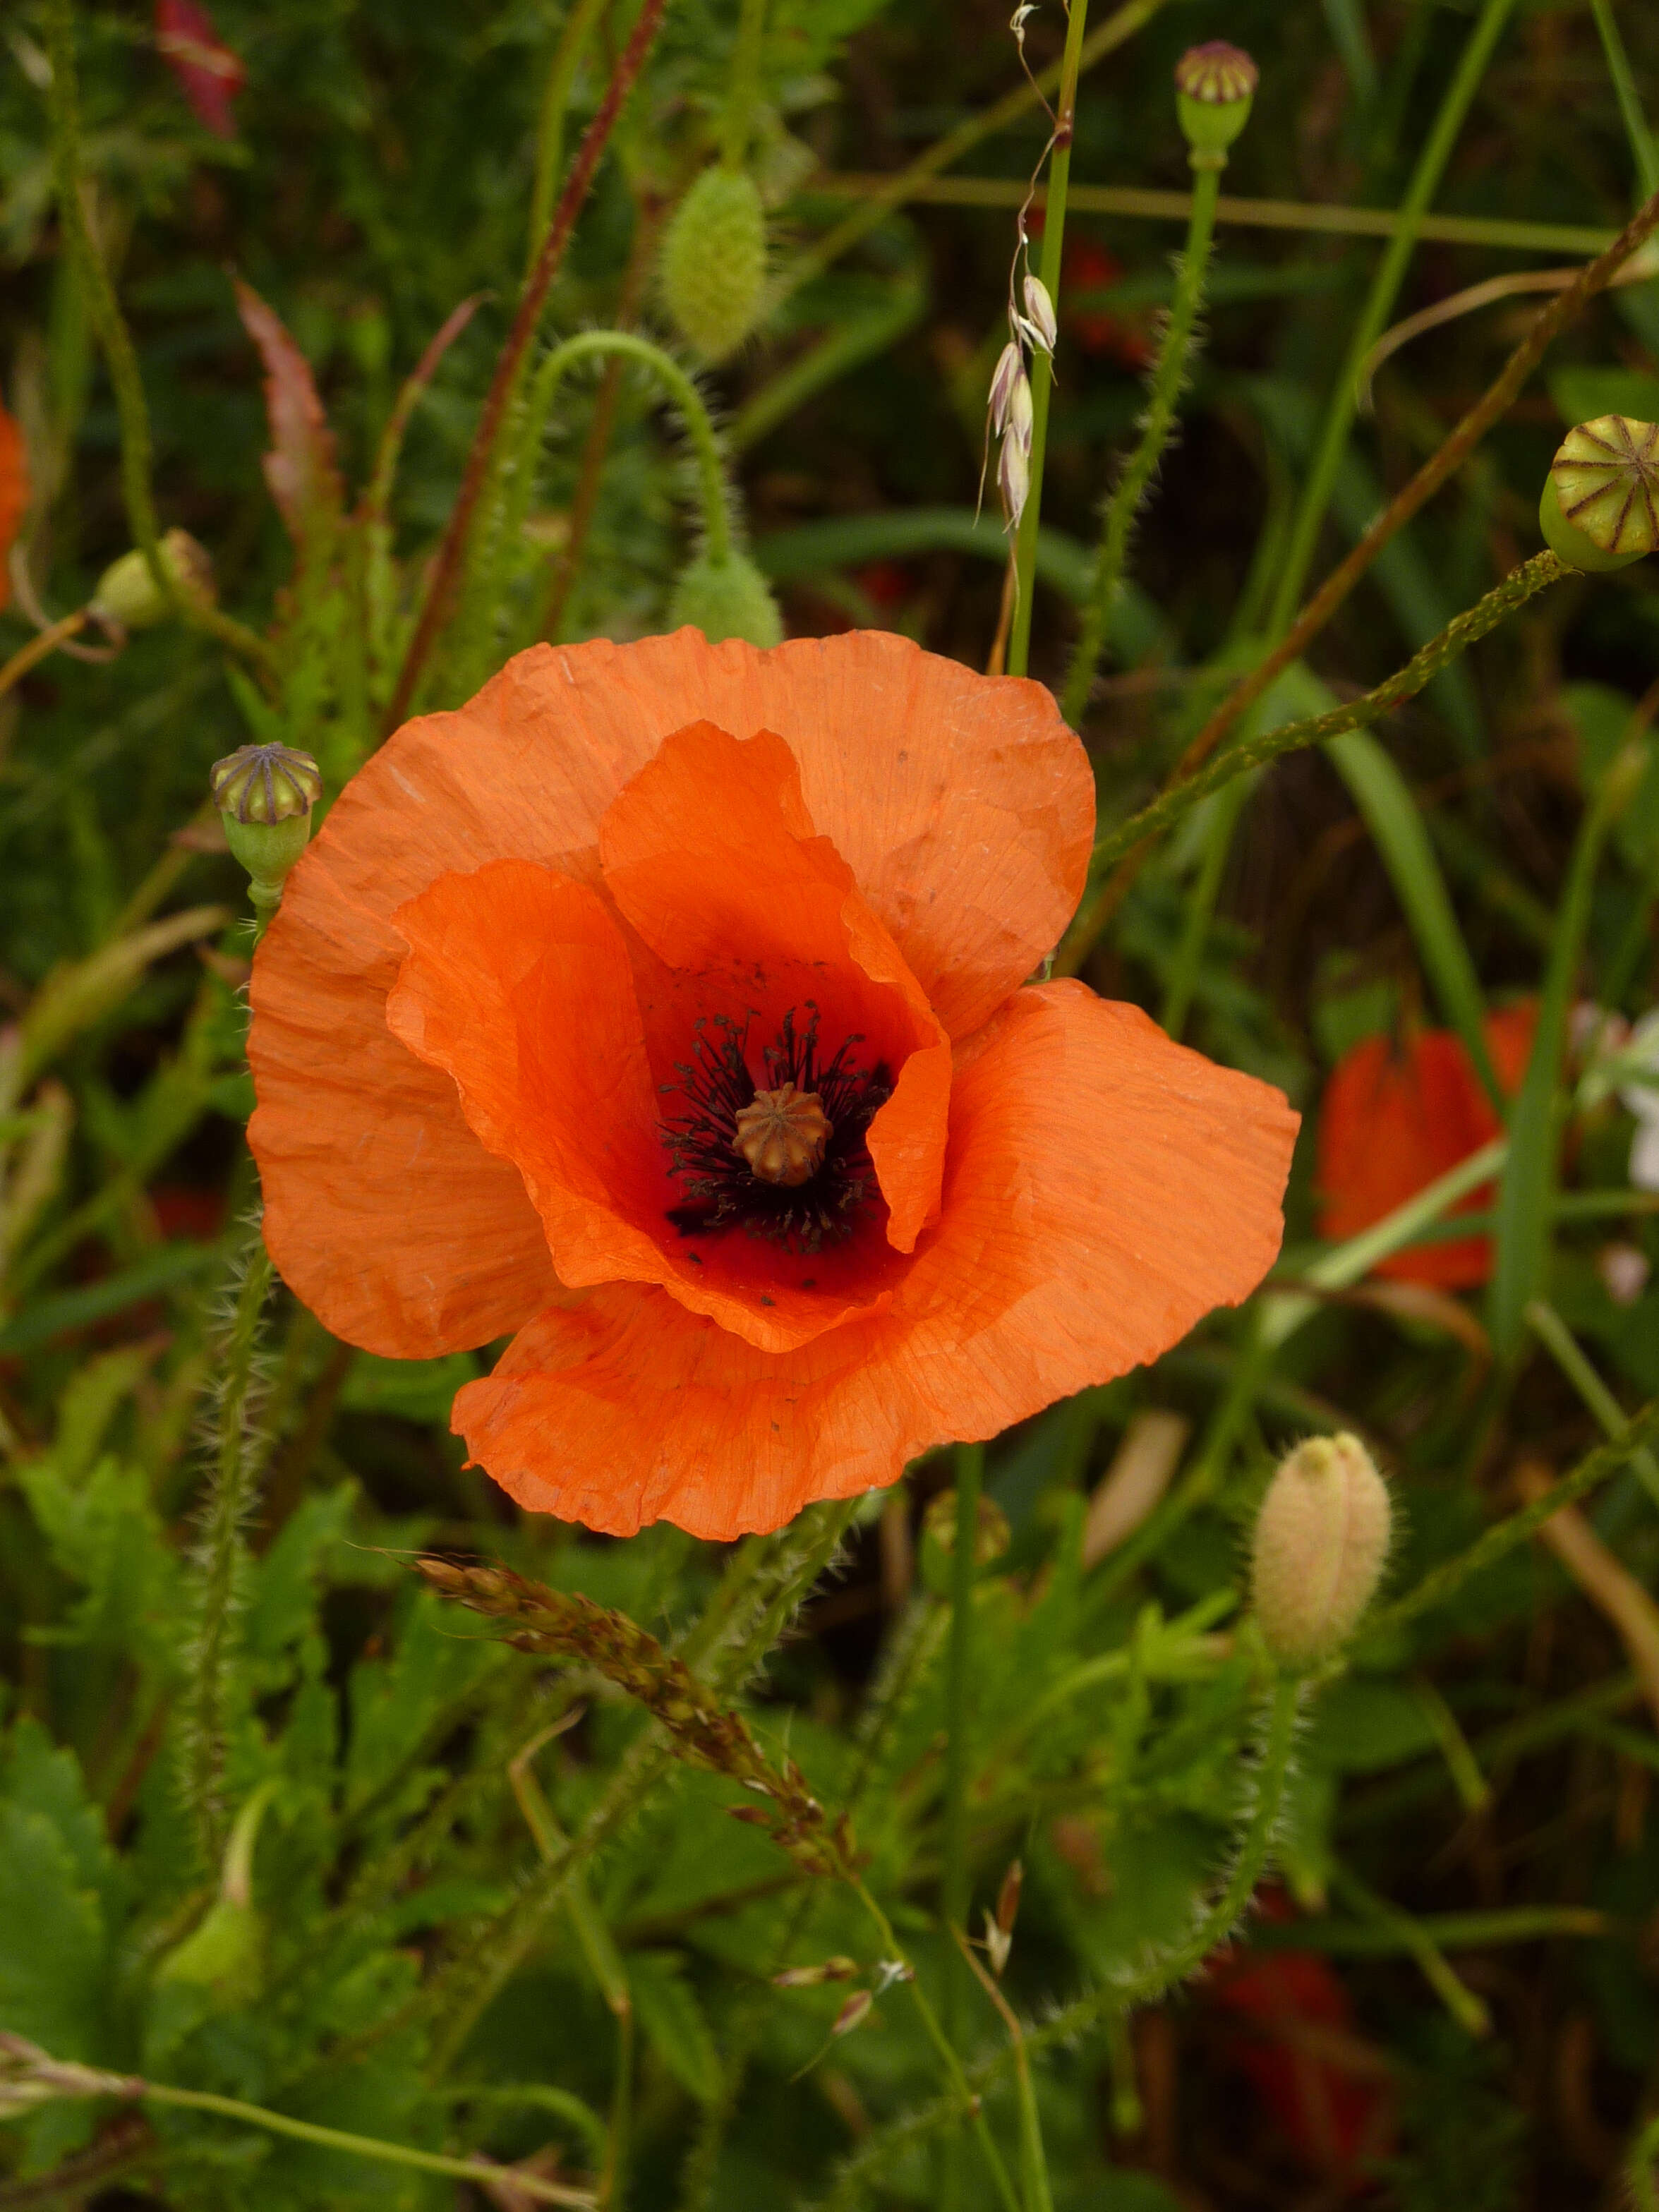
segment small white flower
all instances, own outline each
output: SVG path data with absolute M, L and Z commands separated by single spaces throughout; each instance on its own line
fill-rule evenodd
M 994 426 L 999 436 L 1006 428 L 1015 386 L 1025 380 L 1023 356 L 1018 344 L 1012 339 L 1005 346 L 999 358 L 989 391 L 989 404 Z
M 1610 1299 L 1621 1307 L 1632 1305 L 1640 1297 L 1651 1275 L 1651 1265 L 1644 1253 L 1631 1244 L 1612 1243 L 1603 1248 L 1597 1259 L 1597 1269 Z
M 1026 316 L 1021 322 L 1032 343 L 1051 357 L 1059 335 L 1053 301 L 1046 286 L 1039 277 L 1028 272 L 1024 278 L 1023 291 Z
M 999 460 L 999 482 L 1007 517 L 1012 525 L 1018 524 L 1029 493 L 1030 476 L 1028 459 L 1017 438 L 1011 434 L 1004 439 Z

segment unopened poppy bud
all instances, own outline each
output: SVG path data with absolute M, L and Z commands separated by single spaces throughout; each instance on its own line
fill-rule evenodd
M 222 817 L 228 844 L 250 875 L 250 899 L 259 915 L 267 918 L 279 902 L 283 880 L 309 841 L 311 809 L 322 793 L 319 766 L 311 757 L 279 744 L 245 746 L 215 763 L 210 774 L 210 791 Z
M 771 647 L 783 641 L 783 621 L 767 581 L 750 559 L 733 550 L 720 562 L 706 550 L 696 556 L 677 579 L 669 604 L 670 629 L 689 626 L 701 630 L 710 643 L 735 637 L 759 647 Z
M 1375 1593 L 1388 1557 L 1392 1514 L 1387 1487 L 1361 1442 L 1349 1433 L 1307 1440 L 1284 1460 L 1269 1484 L 1257 1517 L 1253 1543 L 1253 1595 L 1261 1632 L 1273 1658 L 1287 1668 L 1305 1669 L 1331 1656 L 1348 1640 Z
M 1571 428 L 1554 457 L 1540 501 L 1540 527 L 1547 544 L 1566 565 L 1594 574 L 1627 567 L 1659 546 L 1659 425 L 1607 415 Z
M 104 627 L 125 633 L 162 623 L 173 610 L 155 580 L 142 549 L 133 549 L 106 569 L 88 604 L 88 612 Z M 211 560 L 204 547 L 185 531 L 175 527 L 163 535 L 158 547 L 161 566 L 181 597 L 199 605 L 211 605 L 215 594 Z
M 767 247 L 764 212 L 757 185 L 745 172 L 717 167 L 705 170 L 682 199 L 664 234 L 659 277 L 664 301 L 678 331 L 706 361 L 719 361 L 733 351 L 749 334 L 759 314 L 765 284 Z
M 1258 68 L 1249 53 L 1224 41 L 1214 40 L 1189 48 L 1176 63 L 1177 118 L 1190 149 L 1193 167 L 1224 167 L 1226 151 L 1245 127 L 1259 79 Z

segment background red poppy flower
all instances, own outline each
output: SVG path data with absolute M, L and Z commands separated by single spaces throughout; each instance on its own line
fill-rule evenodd
M 240 57 L 222 41 L 210 13 L 196 0 L 156 0 L 155 20 L 155 45 L 179 84 L 194 114 L 208 131 L 226 140 L 236 135 L 234 101 L 246 84 L 246 70 Z
M 1154 1357 L 1215 1305 L 1246 1296 L 1273 1259 L 1296 1119 L 1276 1091 L 1172 1043 L 1142 1014 L 1069 982 L 1020 988 L 1064 928 L 1084 882 L 1094 815 L 1088 762 L 1042 686 L 984 678 L 878 632 L 794 642 L 770 652 L 677 636 L 522 653 L 465 708 L 407 725 L 349 785 L 296 870 L 253 966 L 251 1056 L 260 1103 L 249 1131 L 265 1182 L 267 1243 L 285 1279 L 338 1335 L 386 1355 L 429 1356 L 518 1332 L 495 1374 L 460 1392 L 454 1420 L 477 1459 L 523 1504 L 622 1534 L 663 1516 L 708 1537 L 778 1525 L 809 1501 L 884 1483 L 938 1442 L 991 1436 L 1053 1401 Z M 842 1076 L 811 1078 L 854 1140 L 793 1192 L 758 1184 L 731 1152 L 706 1187 L 664 1142 L 665 1127 L 765 1083 L 763 1055 L 808 1031 Z
M 0 403 L 0 609 L 8 605 L 10 594 L 9 556 L 27 507 L 30 492 L 26 450 L 20 426 Z
M 1381 1035 L 1363 1039 L 1339 1060 L 1325 1087 L 1319 1122 L 1317 1172 L 1322 1236 L 1340 1242 L 1373 1224 L 1499 1134 L 1499 1122 L 1461 1039 L 1448 1030 L 1417 1031 L 1403 1043 Z M 1477 1237 L 1421 1245 L 1379 1262 L 1377 1274 L 1452 1291 L 1476 1286 L 1488 1279 L 1492 1262 L 1491 1240 Z M 1537 1017 L 1537 1001 L 1529 999 L 1488 1014 L 1482 1027 L 1495 1073 L 1506 1094 L 1517 1090 L 1529 1058 Z M 1463 1200 L 1455 1212 L 1485 1211 L 1493 1201 L 1490 1185 Z

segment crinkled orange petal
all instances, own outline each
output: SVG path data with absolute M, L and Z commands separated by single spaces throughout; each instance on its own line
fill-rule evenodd
M 787 744 L 767 731 L 742 741 L 706 722 L 675 732 L 606 811 L 599 836 L 605 885 L 623 915 L 657 958 L 728 996 L 724 1008 L 712 997 L 705 1012 L 737 1013 L 748 1006 L 774 1026 L 787 1010 L 805 1018 L 797 993 L 819 1007 L 825 1058 L 854 1030 L 864 1036 L 867 1058 L 888 1062 L 897 1078 L 895 1094 L 873 1117 L 867 1144 L 888 1209 L 887 1241 L 908 1253 L 938 1207 L 949 1099 L 950 1048 L 945 1034 L 888 932 L 870 911 L 830 839 L 817 836 L 802 800 L 798 765 Z M 848 963 L 880 989 L 859 991 L 837 1005 L 835 972 Z M 670 1047 L 683 1056 L 684 1037 Z
M 541 1216 L 560 1280 L 574 1288 L 617 1281 L 662 1285 L 681 1304 L 769 1351 L 781 1352 L 886 1302 L 898 1269 L 870 1265 L 885 1255 L 878 1236 L 805 1258 L 735 1233 L 715 1238 L 682 1237 L 667 1218 L 683 1195 L 671 1178 L 627 947 L 615 921 L 597 893 L 536 864 L 506 860 L 466 876 L 446 875 L 395 917 L 410 948 L 387 1004 L 389 1026 L 416 1056 L 453 1078 L 468 1123 L 488 1152 L 514 1162 Z
M 769 653 L 686 630 L 669 638 L 532 649 L 514 658 L 462 709 L 419 718 L 398 731 L 353 777 L 288 880 L 282 908 L 254 959 L 250 1054 L 259 1103 L 248 1133 L 264 1184 L 266 1237 L 283 1279 L 337 1335 L 385 1353 L 417 1357 L 483 1340 L 519 1324 L 550 1296 L 555 1281 L 538 1216 L 514 1170 L 477 1145 L 449 1079 L 415 1060 L 385 1028 L 385 1002 L 406 949 L 390 917 L 440 877 L 515 856 L 597 882 L 599 821 L 670 732 L 702 716 L 740 734 L 777 730 L 799 761 L 809 816 L 836 847 L 953 1036 L 971 1031 L 1055 943 L 1081 894 L 1094 818 L 1087 758 L 1039 684 L 985 678 L 879 632 L 790 643 Z
M 1283 1232 L 1279 1206 L 1298 1121 L 1276 1091 L 1174 1044 L 1142 1013 L 1066 981 L 1019 992 L 957 1057 L 942 1217 L 883 1315 L 851 1322 L 788 1354 L 764 1354 L 653 1290 L 612 1286 L 554 1302 L 517 1337 L 494 1374 L 458 1395 L 453 1423 L 476 1459 L 523 1504 L 623 1535 L 659 1516 L 717 1540 L 781 1525 L 809 1502 L 890 1482 L 916 1454 L 944 1441 L 988 1437 L 1060 1398 L 1158 1356 L 1213 1307 L 1241 1301 L 1271 1267 Z

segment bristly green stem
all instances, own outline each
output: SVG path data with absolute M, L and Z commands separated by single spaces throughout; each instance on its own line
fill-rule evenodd
M 257 1457 L 250 1431 L 260 1324 L 274 1270 L 261 1234 L 255 1225 L 222 1350 L 215 1416 L 217 1435 L 212 1486 L 206 1507 L 199 1563 L 199 1613 L 191 1653 L 191 1679 L 185 1698 L 185 1793 L 203 1856 L 210 1867 L 216 1866 L 226 1837 L 221 1790 L 228 1728 L 226 1677 L 239 1579 L 246 1553 L 244 1532 L 252 1508 Z
M 1534 1298 L 1525 1309 L 1525 1320 L 1556 1361 L 1607 1437 L 1616 1435 L 1625 1424 L 1625 1412 L 1558 1312 L 1545 1299 Z M 1632 1453 L 1632 1466 L 1654 1504 L 1659 1506 L 1659 1462 L 1644 1446 Z
M 759 92 L 763 46 L 768 0 L 742 0 L 729 76 L 726 101 L 722 120 L 721 158 L 725 167 L 733 170 L 742 167 L 752 133 L 754 111 Z
M 250 629 L 193 595 L 182 593 L 162 558 L 151 483 L 154 447 L 138 361 L 108 273 L 87 217 L 82 176 L 80 123 L 71 0 L 52 0 L 46 17 L 51 72 L 49 94 L 56 191 L 64 233 L 76 268 L 86 289 L 90 316 L 111 376 L 119 425 L 123 495 L 130 527 L 155 587 L 174 617 L 205 630 L 269 672 L 275 671 L 276 659 L 266 641 Z
M 945 1760 L 942 1808 L 942 1864 L 939 1913 L 947 1937 L 942 1988 L 945 2042 L 951 2049 L 959 2033 L 968 1978 L 948 1946 L 951 1931 L 966 1932 L 970 1897 L 967 1847 L 967 1799 L 970 1767 L 969 1735 L 972 1685 L 975 1594 L 978 1567 L 979 1511 L 985 1458 L 983 1444 L 963 1444 L 955 1451 L 956 1516 L 951 1567 L 951 1612 L 945 1683 Z M 948 2140 L 943 2147 L 940 2199 L 946 2208 L 961 2202 L 962 2188 L 958 2142 Z
M 1424 689 L 1443 668 L 1485 636 L 1539 592 L 1571 572 L 1547 550 L 1523 563 L 1420 650 L 1401 670 L 1368 694 L 1322 715 L 1302 720 L 1237 742 L 1185 781 L 1170 786 L 1139 813 L 1103 836 L 1095 848 L 1091 873 L 1097 878 L 1146 841 L 1164 833 L 1204 797 L 1267 762 L 1375 722 Z M 1103 918 L 1098 899 L 1086 899 L 1056 965 L 1060 973 L 1073 974 L 1093 944 Z
M 1037 352 L 1032 366 L 1031 387 L 1033 407 L 1029 492 L 1015 538 L 1016 600 L 1006 664 L 1008 674 L 1024 677 L 1028 670 L 1037 538 L 1041 511 L 1046 439 L 1053 381 L 1053 362 L 1046 352 Z M 1087 12 L 1087 0 L 1069 0 L 1067 33 L 1063 53 L 1047 197 L 1039 275 L 1051 301 L 1058 303 L 1078 86 Z
M 1076 728 L 1085 714 L 1103 645 L 1111 608 L 1121 581 L 1133 523 L 1173 429 L 1178 400 L 1188 379 L 1194 333 L 1210 261 L 1222 171 L 1218 165 L 1196 170 L 1187 238 L 1179 265 L 1174 295 L 1152 382 L 1140 439 L 1109 501 L 1090 599 L 1061 699 L 1062 714 Z
M 643 337 L 630 332 L 602 330 L 580 332 L 552 349 L 538 366 L 529 413 L 532 424 L 544 423 L 565 372 L 580 360 L 594 357 L 624 358 L 640 362 L 652 370 L 679 412 L 695 456 L 708 553 L 714 562 L 722 563 L 731 556 L 732 543 L 726 478 L 719 442 L 709 412 L 693 380 L 666 351 Z
M 1544 1495 L 1485 1531 L 1466 1551 L 1428 1572 L 1412 1591 L 1369 1615 L 1360 1632 L 1368 1638 L 1396 1629 L 1449 1598 L 1468 1580 L 1528 1540 L 1556 1511 L 1581 1499 L 1621 1469 L 1659 1430 L 1659 1398 L 1653 1399 L 1625 1423 L 1617 1435 L 1590 1453 Z
M 1400 210 L 1400 221 L 1375 273 L 1364 306 L 1355 323 L 1322 428 L 1319 444 L 1295 516 L 1267 627 L 1275 640 L 1288 628 L 1297 609 L 1316 550 L 1358 404 L 1358 383 L 1364 364 L 1388 323 L 1418 238 L 1418 226 L 1430 206 L 1492 52 L 1515 6 L 1515 0 L 1487 0 L 1460 58 Z

